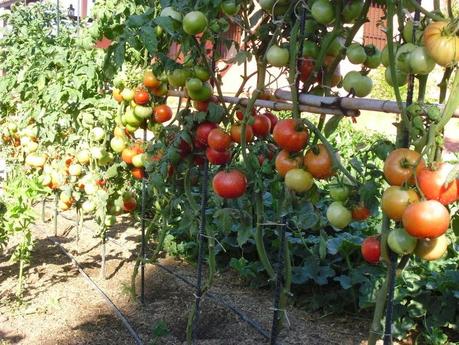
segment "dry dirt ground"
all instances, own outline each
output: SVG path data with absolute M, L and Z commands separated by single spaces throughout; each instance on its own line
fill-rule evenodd
M 18 265 L 7 262 L 8 252 L 0 257 L 0 345 L 22 344 L 27 345 L 120 345 L 135 344 L 134 340 L 102 298 L 89 286 L 69 259 L 55 246 L 47 240 L 47 235 L 52 236 L 52 221 L 35 225 L 34 235 L 37 240 L 26 280 L 23 303 L 19 306 L 14 298 Z M 188 312 L 194 301 L 193 290 L 175 277 L 153 265 L 146 266 L 146 302 L 144 306 L 129 298 L 128 287 L 141 231 L 130 225 L 116 226 L 109 234 L 116 242 L 107 242 L 107 280 L 100 276 L 101 247 L 99 241 L 89 229 L 83 229 L 78 249 L 75 242 L 76 231 L 73 223 L 59 216 L 59 233 L 57 239 L 81 264 L 86 272 L 106 293 L 128 318 L 146 345 L 177 345 L 186 344 L 185 332 Z M 287 314 L 292 327 L 281 334 L 281 343 L 285 345 L 347 345 L 364 344 L 369 320 L 362 317 L 309 314 L 292 307 Z M 197 344 L 203 345 L 268 344 L 266 340 L 231 312 L 209 300 L 204 299 Z M 272 291 L 249 289 L 230 271 L 218 276 L 212 292 L 220 294 L 262 325 L 266 329 L 270 329 L 272 317 Z M 195 267 L 171 258 L 161 259 L 162 264 L 195 282 Z M 95 227 L 88 220 L 87 227 Z M 159 327 L 166 330 L 158 333 Z

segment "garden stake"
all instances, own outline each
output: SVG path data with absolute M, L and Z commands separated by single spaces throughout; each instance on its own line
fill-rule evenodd
M 191 328 L 192 336 L 192 345 L 196 344 L 196 336 L 197 328 L 199 323 L 200 305 L 201 300 L 202 296 L 202 272 L 204 257 L 204 252 L 205 248 L 204 244 L 206 229 L 206 211 L 207 207 L 208 187 L 208 163 L 207 158 L 203 158 L 205 159 L 204 166 L 204 170 L 202 186 L 201 193 L 201 221 L 199 229 L 198 241 L 199 245 L 199 250 L 197 272 L 197 281 L 195 297 L 195 305 L 194 314 L 192 317 L 192 324 Z
M 58 199 L 59 201 L 57 190 L 55 193 L 55 197 L 54 214 L 54 236 L 57 237 L 57 227 L 58 209 Z
M 101 269 L 101 273 L 100 273 L 102 278 L 106 279 L 105 271 L 106 265 L 106 236 L 105 232 L 104 232 L 102 240 L 102 256 Z
M 145 230 L 146 226 L 145 222 L 146 200 L 146 181 L 145 176 L 142 180 L 142 189 L 141 212 L 141 259 L 140 263 L 141 277 L 141 303 L 145 305 L 145 265 L 146 241 Z M 145 143 L 147 136 L 147 132 L 144 128 L 143 139 Z
M 41 218 L 43 223 L 45 223 L 46 218 L 45 220 L 46 214 L 45 216 L 46 204 L 46 199 L 45 197 L 42 201 Z
M 386 317 L 385 322 L 384 341 L 384 345 L 392 345 L 392 334 L 393 312 L 393 302 L 394 296 L 396 275 L 397 261 L 397 256 L 394 252 L 389 249 L 390 262 L 388 287 L 389 286 L 387 297 Z
M 277 344 L 277 339 L 279 334 L 281 323 L 280 307 L 280 303 L 281 295 L 283 287 L 284 271 L 284 257 L 285 235 L 286 234 L 284 218 L 282 218 L 282 223 L 279 227 L 279 235 L 280 241 L 279 246 L 277 267 L 276 278 L 276 284 L 274 296 L 274 309 L 272 326 L 270 344 L 275 345 Z

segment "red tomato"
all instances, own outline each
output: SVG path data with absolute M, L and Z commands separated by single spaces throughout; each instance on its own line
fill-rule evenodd
M 352 217 L 354 220 L 361 221 L 366 220 L 371 214 L 370 210 L 362 204 L 358 204 L 352 208 Z
M 198 166 L 203 166 L 205 162 L 204 157 L 201 155 L 194 155 L 193 158 L 193 163 Z
M 285 150 L 281 150 L 277 156 L 275 162 L 275 166 L 280 176 L 285 177 L 286 173 L 292 169 L 301 167 L 303 161 L 303 157 L 301 156 L 297 156 L 295 157 L 291 156 L 289 152 Z
M 208 144 L 208 136 L 211 130 L 218 127 L 217 126 L 216 124 L 211 122 L 204 122 L 200 124 L 199 124 L 196 130 L 196 138 L 199 143 L 205 146 L 209 145 Z
M 216 174 L 213 179 L 212 183 L 214 192 L 218 195 L 223 198 L 231 199 L 240 197 L 245 193 L 247 186 L 247 181 L 246 177 L 243 173 L 236 169 L 228 171 L 221 171 Z
M 417 172 L 416 176 L 419 188 L 428 200 L 437 200 L 446 205 L 457 201 L 458 189 L 457 179 L 454 179 L 448 183 L 448 179 L 455 166 L 447 163 L 436 163 L 430 168 L 423 166 Z
M 307 143 L 309 137 L 308 130 L 301 124 L 299 120 L 293 119 L 285 119 L 287 120 L 282 120 L 277 123 L 273 131 L 273 136 L 274 140 L 278 146 L 285 150 L 289 152 L 297 152 L 303 150 Z
M 361 252 L 363 257 L 368 263 L 372 264 L 376 264 L 379 262 L 381 254 L 381 246 L 379 238 L 376 236 L 371 236 L 366 238 L 363 242 L 361 246 Z
M 306 153 L 304 159 L 304 165 L 306 169 L 312 174 L 314 178 L 319 179 L 326 179 L 334 175 L 332 160 L 330 155 L 326 147 L 322 144 L 318 144 L 317 147 L 318 152 L 316 153 L 314 148 L 309 149 Z
M 136 199 L 130 194 L 132 193 L 127 193 L 130 195 L 123 196 L 123 208 L 125 212 L 131 212 L 136 209 L 137 205 Z
M 202 112 L 206 112 L 208 111 L 209 103 L 208 101 L 194 101 L 193 104 L 194 108 L 198 111 Z
M 267 116 L 270 121 L 271 125 L 270 129 L 271 133 L 273 132 L 274 128 L 276 125 L 278 121 L 278 120 L 277 116 L 270 112 L 267 112 L 262 115 Z
M 206 150 L 206 156 L 208 160 L 211 164 L 218 165 L 223 165 L 229 163 L 231 160 L 231 153 L 229 150 L 225 151 L 218 151 L 210 147 L 209 146 Z
M 261 137 L 262 138 L 267 136 L 271 131 L 271 122 L 269 118 L 267 116 L 263 115 L 255 115 L 254 118 L 254 122 L 252 126 L 254 135 L 257 137 Z
M 315 63 L 314 59 L 306 58 L 305 58 L 301 60 L 299 68 L 300 77 L 299 78 L 302 82 L 306 82 L 309 78 L 315 67 Z
M 440 236 L 446 232 L 449 226 L 450 220 L 450 214 L 447 208 L 439 202 L 435 200 L 416 202 L 408 206 L 405 211 L 402 218 L 403 225 L 407 232 L 414 237 L 421 238 L 435 238 Z
M 242 125 L 238 124 L 233 124 L 230 131 L 232 140 L 240 144 L 241 143 Z M 248 125 L 246 125 L 246 131 L 245 135 L 246 139 L 246 143 L 247 143 L 253 140 L 253 131 L 252 126 Z
M 163 105 L 156 106 L 154 109 L 154 117 L 155 121 L 159 123 L 163 123 L 168 121 L 172 118 L 173 112 L 172 114 L 172 110 L 168 105 L 162 104 Z
M 135 92 L 134 99 L 135 103 L 139 105 L 143 105 L 149 102 L 150 98 L 150 96 L 148 92 L 144 89 L 137 89 Z
M 386 159 L 384 165 L 384 174 L 387 180 L 390 185 L 395 185 L 400 186 L 405 183 L 414 184 L 414 173 L 415 169 L 421 168 L 424 164 L 420 155 L 418 152 L 405 148 L 400 148 L 391 152 Z
M 244 114 L 245 110 L 240 110 L 236 111 L 236 116 L 239 121 L 242 121 L 244 117 Z M 252 110 L 252 116 L 253 116 L 257 115 L 257 111 L 254 107 Z
M 230 135 L 220 128 L 216 128 L 211 130 L 208 136 L 208 145 L 213 149 L 219 151 L 225 151 L 230 147 L 232 140 Z
M 184 158 L 190 153 L 191 153 L 192 149 L 191 145 L 187 142 L 184 140 L 182 138 L 178 146 L 178 151 L 181 157 Z
M 131 169 L 131 173 L 134 178 L 140 180 L 144 178 L 145 177 L 145 173 L 144 168 L 138 167 L 134 167 Z

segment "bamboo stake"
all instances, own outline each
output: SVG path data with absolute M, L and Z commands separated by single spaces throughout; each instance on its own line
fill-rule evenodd
M 388 100 L 380 100 L 365 98 L 325 97 L 307 94 L 300 94 L 299 98 L 299 102 L 304 105 L 315 107 L 336 107 L 348 110 L 364 110 L 398 114 L 400 111 L 397 102 Z M 291 92 L 283 90 L 278 90 L 274 93 L 276 97 L 282 100 L 290 101 L 292 98 Z M 459 118 L 459 109 L 456 109 L 452 117 Z M 443 110 L 444 105 L 437 105 Z
M 346 111 L 343 112 L 340 108 L 330 108 L 319 106 L 300 105 L 300 112 L 306 112 L 320 114 L 342 115 L 347 116 L 356 117 L 360 115 L 360 113 L 358 109 Z M 286 102 L 282 100 L 273 101 L 267 100 L 255 100 L 255 106 L 260 107 L 268 108 L 274 110 L 280 111 L 284 110 L 289 111 L 293 110 L 293 104 Z M 223 96 L 222 100 L 227 103 L 240 105 L 245 106 L 247 105 L 249 100 L 246 98 L 233 97 L 227 96 Z M 173 97 L 181 97 L 185 98 L 188 96 L 182 91 L 169 90 L 168 96 Z

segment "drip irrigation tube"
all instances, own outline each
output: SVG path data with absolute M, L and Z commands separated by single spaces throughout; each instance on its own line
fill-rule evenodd
M 222 306 L 238 316 L 241 320 L 247 324 L 259 334 L 265 338 L 270 340 L 270 333 L 264 329 L 257 321 L 250 318 L 245 313 L 229 302 L 225 301 L 221 295 L 214 293 L 206 292 L 205 297 L 217 304 Z M 196 288 L 197 286 L 186 278 L 163 265 L 159 263 L 154 263 L 154 265 L 166 272 L 170 274 L 187 285 L 191 287 Z M 61 217 L 67 220 L 72 221 L 76 220 L 65 215 L 60 214 Z M 107 240 L 113 242 L 119 246 L 123 247 L 122 245 L 109 237 L 107 237 Z M 94 230 L 85 225 L 82 226 L 87 230 L 92 231 Z M 282 345 L 279 341 L 276 345 Z M 49 238 L 53 243 L 55 242 Z M 45 208 L 53 209 L 49 207 Z
M 105 301 L 112 309 L 116 315 L 120 320 L 134 339 L 137 345 L 144 345 L 139 335 L 133 328 L 126 317 L 104 292 L 84 271 L 82 267 L 79 263 L 71 254 L 67 252 L 65 248 L 57 241 L 48 236 L 46 239 L 55 245 L 60 249 L 62 253 L 68 257 L 77 268 L 79 272 L 85 280 L 94 290 L 100 294 L 100 295 Z

